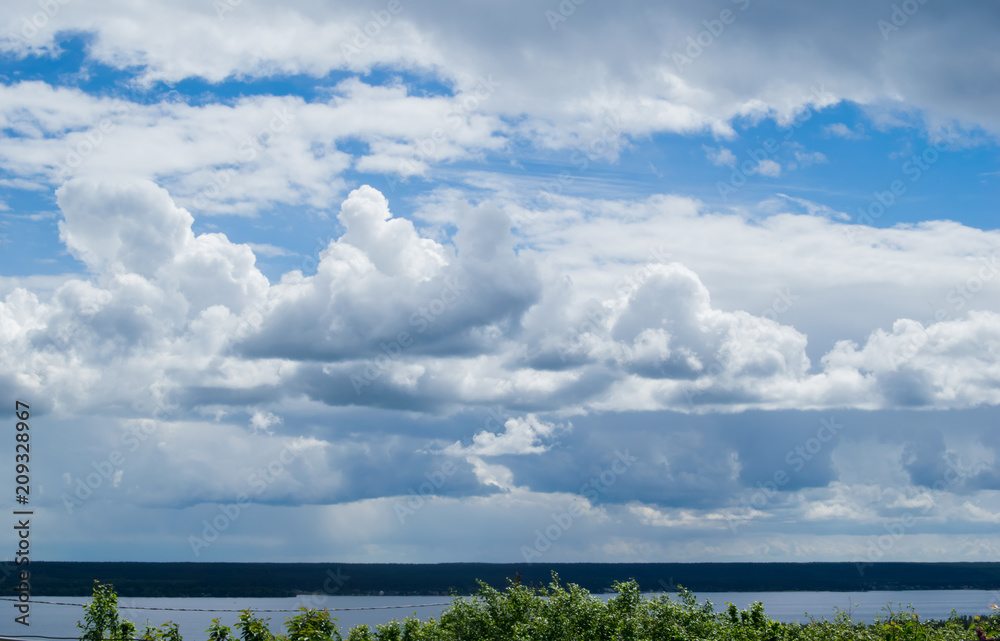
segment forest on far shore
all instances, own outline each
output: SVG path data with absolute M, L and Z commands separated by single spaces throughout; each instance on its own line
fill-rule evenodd
M 305 593 L 336 595 L 469 595 L 478 592 L 477 579 L 499 590 L 517 577 L 526 586 L 548 585 L 554 570 L 564 582 L 573 583 L 593 593 L 610 591 L 615 581 L 634 579 L 643 592 L 675 591 L 678 585 L 695 592 L 752 591 L 845 591 L 935 589 L 974 589 L 991 590 L 1000 588 L 1000 563 L 634 563 L 516 563 L 368 564 L 346 563 L 154 563 L 132 562 L 30 562 L 31 596 L 91 596 L 95 581 L 112 584 L 118 595 L 125 597 L 292 597 Z M 18 577 L 11 564 L 3 575 L 5 594 L 14 595 Z

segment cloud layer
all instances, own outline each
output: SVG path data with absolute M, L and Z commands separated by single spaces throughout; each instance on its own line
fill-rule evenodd
M 991 432 L 1000 398 L 1000 233 L 991 229 L 996 187 L 996 12 L 984 3 L 854 2 L 795 8 L 769 0 L 658 3 L 343 3 L 60 2 L 2 5 L 0 130 L 0 397 L 30 400 L 40 452 L 47 452 L 36 501 L 49 520 L 53 558 L 209 560 L 774 560 L 991 559 L 1000 555 L 993 529 L 1000 515 Z M 191 544 L 220 513 L 231 522 L 217 544 Z M 906 522 L 887 548 L 878 537 Z

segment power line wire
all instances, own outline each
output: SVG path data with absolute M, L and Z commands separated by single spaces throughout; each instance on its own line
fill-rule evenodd
M 299 612 L 300 608 L 292 609 L 255 609 L 251 608 L 231 609 L 174 608 L 145 606 L 130 606 L 118 604 L 118 609 L 133 610 L 171 611 L 194 612 L 215 612 L 238 613 L 248 609 L 255 613 L 292 613 Z M 329 611 L 353 611 L 397 609 L 451 605 L 452 601 L 437 603 L 360 607 L 346 608 L 324 608 Z M 36 604 L 59 605 L 82 607 L 88 604 L 32 600 L 29 603 Z M 0 597 L 0 600 L 18 602 L 17 598 Z

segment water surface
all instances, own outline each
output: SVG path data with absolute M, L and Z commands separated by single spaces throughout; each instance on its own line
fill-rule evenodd
M 238 619 L 238 610 L 249 608 L 260 617 L 269 617 L 272 632 L 284 632 L 283 623 L 301 607 L 329 608 L 338 621 L 344 637 L 351 627 L 364 623 L 371 626 L 412 615 L 422 619 L 438 617 L 451 601 L 449 597 L 423 596 L 301 596 L 294 598 L 119 598 L 119 611 L 141 627 L 147 620 L 156 627 L 168 621 L 176 622 L 185 641 L 200 641 L 208 638 L 205 632 L 214 617 L 232 628 Z M 911 605 L 921 618 L 947 618 L 953 609 L 960 615 L 984 615 L 990 613 L 989 604 L 1000 602 L 1000 591 L 970 590 L 914 590 L 908 591 L 832 592 L 738 592 L 696 593 L 699 603 L 709 599 L 721 612 L 730 601 L 743 610 L 755 601 L 762 601 L 769 618 L 785 622 L 806 622 L 811 618 L 834 618 L 837 608 L 850 612 L 853 620 L 870 622 L 879 614 L 886 615 L 888 606 L 894 611 Z M 79 638 L 77 622 L 82 620 L 84 597 L 34 597 L 29 628 L 13 622 L 18 613 L 9 600 L 0 605 L 0 611 L 7 611 L 0 619 L 0 634 L 7 636 L 37 635 Z M 51 601 L 78 605 L 47 605 L 39 601 Z M 183 610 L 141 610 L 136 608 L 177 608 Z M 279 609 L 284 612 L 262 612 Z M 608 599 L 614 595 L 599 595 Z M 204 612 L 190 610 L 214 610 Z

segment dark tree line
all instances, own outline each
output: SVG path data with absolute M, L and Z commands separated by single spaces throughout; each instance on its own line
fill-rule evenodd
M 142 563 L 32 562 L 32 594 L 51 596 L 90 596 L 95 580 L 113 584 L 120 595 L 132 597 L 288 597 L 303 593 L 350 595 L 378 594 L 421 595 L 474 594 L 478 589 L 477 578 L 500 590 L 517 575 L 524 586 L 547 586 L 553 571 L 565 580 L 594 593 L 610 590 L 614 581 L 633 578 L 645 593 L 672 590 L 679 584 L 695 592 L 807 590 L 850 591 L 920 589 L 995 589 L 1000 587 L 1000 563 L 875 563 L 860 569 L 853 563 L 771 563 L 517 564 L 454 563 L 438 564 L 369 564 L 217 563 Z M 16 584 L 13 573 L 4 579 L 4 590 L 12 595 Z

